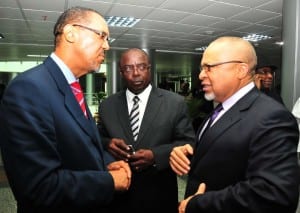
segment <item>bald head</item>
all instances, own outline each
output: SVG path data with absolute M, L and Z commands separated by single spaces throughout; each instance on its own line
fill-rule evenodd
M 221 37 L 210 43 L 204 53 L 201 62 L 201 71 L 199 75 L 203 89 L 205 92 L 205 98 L 209 100 L 214 100 L 218 102 L 222 102 L 226 100 L 246 85 L 253 81 L 257 59 L 255 51 L 250 42 L 238 37 Z
M 207 48 L 204 53 L 204 55 L 209 54 L 215 55 L 214 56 L 214 60 L 218 59 L 220 61 L 224 61 L 233 60 L 241 61 L 249 65 L 249 71 L 254 71 L 257 64 L 257 58 L 255 50 L 251 43 L 239 37 L 231 37 L 227 36 L 225 37 L 221 37 L 213 41 Z
M 128 49 L 123 52 L 122 51 L 120 62 L 121 65 L 122 61 L 123 60 L 128 56 L 126 55 L 134 54 L 134 53 L 141 56 L 142 57 L 144 57 L 147 61 L 148 64 L 149 62 L 149 57 L 147 53 L 143 50 L 138 48 L 132 48 Z

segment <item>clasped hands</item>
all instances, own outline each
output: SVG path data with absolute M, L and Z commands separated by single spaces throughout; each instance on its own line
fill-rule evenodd
M 148 149 L 141 149 L 137 150 L 133 153 L 129 146 L 127 145 L 123 139 L 113 138 L 112 138 L 108 146 L 108 150 L 115 158 L 119 160 L 123 160 L 129 163 L 130 166 L 133 171 L 141 171 L 154 164 L 154 156 L 152 150 Z

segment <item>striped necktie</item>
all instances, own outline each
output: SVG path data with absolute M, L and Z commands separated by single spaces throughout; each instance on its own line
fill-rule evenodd
M 129 116 L 131 129 L 132 131 L 134 140 L 136 141 L 138 137 L 139 117 L 139 103 L 138 105 L 139 100 L 138 96 L 134 96 L 133 101 L 134 103 Z
M 83 93 L 80 85 L 78 81 L 74 82 L 70 84 L 72 91 L 78 102 L 85 116 L 86 118 L 87 116 L 86 107 L 85 105 Z

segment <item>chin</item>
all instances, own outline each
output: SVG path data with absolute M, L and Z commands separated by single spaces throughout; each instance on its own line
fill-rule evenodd
M 211 101 L 215 99 L 215 94 L 211 92 L 212 93 L 205 93 L 204 96 L 206 100 Z

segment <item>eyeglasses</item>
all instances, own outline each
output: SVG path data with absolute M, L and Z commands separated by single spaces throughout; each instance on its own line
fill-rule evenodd
M 78 24 L 73 24 L 72 26 L 84 28 L 84 29 L 94 32 L 96 34 L 103 40 L 109 41 L 109 38 L 106 32 L 95 30 L 97 29 L 93 29 L 89 27 Z
M 124 72 L 129 73 L 133 72 L 135 68 L 139 71 L 142 72 L 143 72 L 149 69 L 150 67 L 151 66 L 144 63 L 140 63 L 142 64 L 130 65 L 125 65 L 121 67 L 121 70 Z
M 269 74 L 273 75 L 274 71 L 268 70 L 256 70 L 255 73 L 258 74 L 266 75 Z
M 234 60 L 230 61 L 222 62 L 219 63 L 211 64 L 204 64 L 200 67 L 200 71 L 210 72 L 211 70 L 211 68 L 219 66 L 224 64 L 233 63 L 243 63 L 245 62 Z

